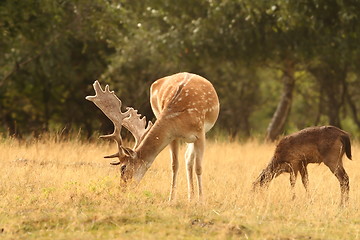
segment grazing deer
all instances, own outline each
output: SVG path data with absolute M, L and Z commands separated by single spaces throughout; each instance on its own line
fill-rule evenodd
M 278 143 L 271 161 L 268 165 L 262 172 L 254 183 L 254 187 L 259 186 L 267 186 L 272 179 L 284 172 L 290 173 L 290 183 L 293 190 L 298 172 L 300 172 L 305 189 L 308 190 L 308 178 L 307 165 L 310 163 L 324 163 L 338 179 L 340 183 L 341 193 L 341 204 L 347 203 L 349 192 L 349 178 L 343 166 L 342 158 L 344 154 L 351 160 L 351 147 L 349 135 L 348 133 L 338 128 L 331 126 L 324 126 L 320 127 L 310 127 L 285 137 Z
M 145 117 L 141 118 L 137 111 L 129 107 L 126 112 L 121 113 L 121 102 L 116 96 L 113 91 L 109 92 L 109 87 L 107 84 L 104 91 L 97 80 L 93 85 L 96 95 L 86 97 L 86 99 L 93 102 L 114 123 L 114 133 L 102 137 L 116 140 L 118 148 L 118 152 L 104 158 L 118 158 L 118 161 L 111 163 L 114 165 L 120 165 L 121 174 L 121 178 L 125 183 L 133 180 L 138 183 L 150 167 L 158 154 L 170 143 L 170 147 L 172 166 L 172 181 L 169 201 L 175 197 L 176 180 L 178 172 L 178 157 L 179 141 L 182 139 L 186 141 L 188 145 L 185 153 L 188 184 L 188 196 L 190 200 L 194 196 L 193 176 L 193 168 L 195 163 L 195 170 L 197 178 L 199 199 L 202 195 L 202 185 L 201 181 L 202 167 L 202 161 L 205 145 L 205 133 L 211 129 L 217 120 L 219 112 L 219 102 L 217 94 L 211 83 L 203 77 L 189 73 L 180 73 L 157 80 L 153 83 L 150 90 L 150 100 L 153 111 L 157 119 L 153 125 L 150 121 L 147 127 Z M 122 125 L 129 130 L 135 138 L 135 144 L 132 149 L 123 146 L 120 134 Z

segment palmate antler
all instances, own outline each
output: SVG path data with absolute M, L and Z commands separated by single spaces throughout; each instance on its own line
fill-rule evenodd
M 141 115 L 136 112 L 138 111 L 132 108 L 127 108 L 128 112 L 129 112 L 129 116 L 123 120 L 123 124 L 122 125 L 131 132 L 135 139 L 135 143 L 134 148 L 136 148 L 140 143 L 143 139 L 146 134 L 151 128 L 153 124 L 150 120 L 147 125 L 146 123 L 146 119 L 144 115 L 141 119 Z
M 110 91 L 108 85 L 105 86 L 105 90 L 102 89 L 100 83 L 96 80 L 93 85 L 95 92 L 95 96 L 87 96 L 86 99 L 93 102 L 114 124 L 114 131 L 112 134 L 100 136 L 102 138 L 107 138 L 112 139 L 116 141 L 118 146 L 118 153 L 104 157 L 109 158 L 120 157 L 123 152 L 122 149 L 122 139 L 120 134 L 122 125 L 131 132 L 135 139 L 135 144 L 134 149 L 138 146 L 143 138 L 150 129 L 153 124 L 149 121 L 146 127 L 146 121 L 145 117 L 141 118 L 140 119 L 141 115 L 136 112 L 138 111 L 128 107 L 126 112 L 121 112 L 121 107 L 122 103 L 120 99 L 115 95 L 114 91 Z

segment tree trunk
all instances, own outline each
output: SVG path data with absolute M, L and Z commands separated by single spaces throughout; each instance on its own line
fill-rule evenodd
M 355 103 L 352 99 L 349 93 L 347 92 L 346 91 L 346 95 L 349 106 L 353 116 L 353 119 L 355 123 L 358 127 L 360 130 L 360 121 L 358 117 L 358 110 Z
M 266 140 L 271 141 L 275 141 L 282 132 L 284 128 L 287 119 L 289 115 L 292 103 L 293 94 L 293 90 L 295 86 L 295 79 L 294 75 L 295 71 L 295 66 L 294 62 L 290 61 L 286 61 L 284 67 L 282 79 L 283 83 L 283 92 L 279 103 L 275 112 L 267 129 Z
M 308 69 L 311 74 L 317 79 L 320 88 L 323 94 L 323 99 L 319 99 L 324 101 L 323 109 L 318 110 L 322 112 L 327 115 L 328 119 L 328 124 L 341 128 L 340 112 L 343 105 L 344 105 L 346 94 L 346 80 L 347 72 L 346 67 L 341 66 L 328 63 L 324 63 L 318 66 L 312 67 Z

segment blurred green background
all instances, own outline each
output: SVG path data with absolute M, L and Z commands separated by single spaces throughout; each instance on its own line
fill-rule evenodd
M 279 135 L 289 133 L 307 126 L 329 124 L 341 127 L 356 137 L 360 137 L 360 67 L 360 1 L 294 0 L 196 0 L 138 0 L 1 0 L 0 5 L 0 132 L 5 136 L 38 136 L 45 132 L 56 132 L 67 133 L 80 132 L 82 136 L 90 137 L 99 132 L 112 132 L 112 124 L 92 103 L 85 100 L 85 96 L 93 95 L 92 82 L 98 78 L 102 84 L 109 83 L 126 106 L 132 106 L 149 119 L 154 119 L 149 102 L 149 88 L 152 82 L 161 77 L 183 71 L 199 74 L 211 81 L 217 90 L 221 104 L 221 111 L 214 133 L 233 139 L 245 139 L 252 137 L 275 139 Z

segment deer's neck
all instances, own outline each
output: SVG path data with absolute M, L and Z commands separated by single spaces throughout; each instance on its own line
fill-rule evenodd
M 171 129 L 166 128 L 165 124 L 161 121 L 157 120 L 154 125 L 137 148 L 136 149 L 135 151 L 137 152 L 139 158 L 142 159 L 147 166 L 147 168 L 149 168 L 159 153 L 174 139 Z

